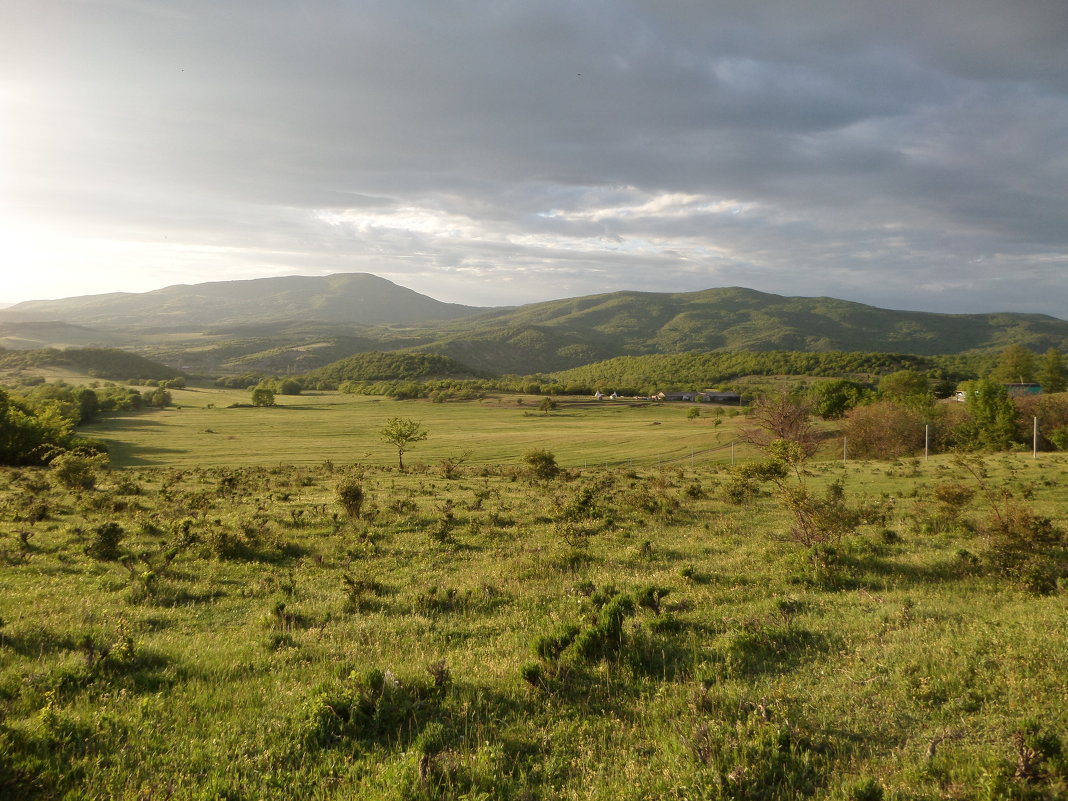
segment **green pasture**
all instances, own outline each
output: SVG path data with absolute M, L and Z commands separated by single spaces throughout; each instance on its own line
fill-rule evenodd
M 466 464 L 448 477 L 438 464 L 354 468 L 351 464 L 132 467 L 98 472 L 93 486 L 67 488 L 45 469 L 0 470 L 0 797 L 24 799 L 483 799 L 597 801 L 672 799 L 826 799 L 830 801 L 1056 799 L 1068 791 L 1068 621 L 1064 578 L 1039 593 L 991 560 L 983 522 L 1008 493 L 1062 529 L 1068 526 L 1068 458 L 1006 454 L 975 463 L 981 478 L 970 477 L 951 459 L 813 463 L 809 480 L 818 489 L 842 478 L 847 499 L 882 511 L 841 543 L 828 568 L 787 536 L 789 521 L 778 499 L 764 491 L 730 502 L 731 471 L 722 465 L 576 470 L 550 481 L 535 481 L 519 467 Z M 494 407 L 397 404 L 327 395 L 309 415 L 360 414 L 371 428 L 393 410 L 419 410 L 428 427 L 491 415 Z M 978 491 L 953 526 L 932 529 L 939 488 L 960 483 Z M 210 413 L 297 416 L 310 398 L 291 399 L 291 408 L 263 410 L 184 409 L 135 419 L 209 419 Z M 359 517 L 344 514 L 335 491 L 354 482 L 363 492 Z M 592 639 L 610 607 L 622 604 L 623 625 L 607 640 Z M 108 523 L 123 530 L 112 554 L 98 548 Z M 543 423 L 502 408 L 501 427 Z M 571 629 L 580 639 L 557 654 L 551 642 Z M 649 420 L 658 409 L 621 412 Z
M 405 461 L 433 462 L 466 454 L 472 463 L 502 464 L 519 462 L 525 452 L 535 448 L 551 449 L 561 466 L 578 467 L 599 465 L 626 466 L 702 463 L 729 463 L 741 416 L 714 416 L 714 408 L 702 405 L 699 419 L 686 419 L 690 405 L 560 399 L 560 408 L 547 415 L 537 410 L 540 396 L 504 396 L 465 402 L 400 401 L 339 393 L 313 393 L 296 396 L 278 395 L 276 407 L 227 408 L 234 404 L 249 404 L 249 393 L 235 390 L 189 389 L 171 391 L 176 408 L 148 410 L 107 418 L 82 430 L 107 442 L 116 466 L 172 466 L 344 462 L 384 465 L 396 463 L 396 452 L 378 434 L 390 417 L 407 417 L 421 421 L 430 436 L 413 446 Z M 734 449 L 736 459 L 748 451 L 741 444 Z

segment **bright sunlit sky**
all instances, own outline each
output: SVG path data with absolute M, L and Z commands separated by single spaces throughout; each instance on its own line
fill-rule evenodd
M 1068 318 L 1068 3 L 1058 0 L 601 0 L 0 0 L 0 302 L 157 288 L 170 284 L 297 274 L 371 272 L 441 300 L 498 306 L 623 289 L 675 291 L 739 285 L 786 295 L 829 295 L 885 307 L 944 311 L 1035 311 Z

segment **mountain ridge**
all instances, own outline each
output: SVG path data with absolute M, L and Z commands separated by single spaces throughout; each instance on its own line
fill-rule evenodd
M 173 286 L 145 294 L 117 293 L 52 301 L 31 301 L 0 312 L 0 322 L 12 342 L 18 338 L 18 326 L 38 326 L 31 339 L 40 346 L 49 327 L 19 319 L 65 314 L 55 334 L 90 342 L 96 329 L 110 343 L 124 338 L 125 347 L 177 367 L 208 373 L 239 373 L 252 370 L 291 374 L 316 369 L 358 353 L 399 351 L 445 356 L 480 373 L 525 375 L 564 370 L 621 356 L 723 351 L 860 351 L 932 355 L 994 350 L 1018 343 L 1039 352 L 1054 347 L 1068 352 L 1068 321 L 1046 315 L 1011 312 L 964 314 L 892 310 L 830 297 L 788 297 L 741 287 L 712 288 L 693 292 L 657 293 L 631 290 L 552 300 L 512 307 L 477 307 L 443 303 L 365 272 L 316 277 L 300 276 Z
M 481 310 L 477 307 L 441 302 L 369 273 L 339 273 L 325 276 L 290 276 L 174 285 L 142 293 L 112 293 L 51 300 L 26 301 L 0 311 L 0 319 L 8 321 L 39 321 L 59 319 L 67 323 L 120 329 L 231 325 L 272 322 L 278 323 L 307 319 L 323 322 L 360 322 L 366 324 L 410 323 L 467 316 Z

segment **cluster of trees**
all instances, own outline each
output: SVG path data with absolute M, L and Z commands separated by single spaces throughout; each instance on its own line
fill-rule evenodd
M 163 407 L 171 404 L 171 394 L 166 388 L 158 386 L 143 393 L 134 388 L 110 383 L 85 385 L 72 385 L 62 381 L 51 383 L 42 382 L 21 390 L 20 401 L 30 408 L 40 411 L 47 407 L 55 407 L 61 415 L 76 425 L 92 422 L 99 414 L 142 408 L 148 406 Z
M 73 385 L 62 381 L 51 383 L 29 378 L 17 391 L 0 389 L 0 465 L 37 465 L 47 463 L 63 452 L 74 448 L 99 452 L 106 450 L 101 443 L 76 437 L 75 427 L 94 421 L 102 414 L 151 407 L 165 407 L 172 404 L 172 396 L 168 389 L 161 385 L 141 392 L 134 388 L 111 383 L 84 385 Z
M 100 404 L 93 391 L 83 388 L 74 388 L 69 398 L 57 399 L 38 396 L 31 398 L 15 395 L 0 387 L 0 465 L 17 466 L 35 466 L 49 463 L 65 454 L 74 451 L 106 454 L 106 446 L 97 441 L 76 437 L 75 424 L 100 412 Z
M 1050 348 L 1040 357 L 1025 347 L 1013 345 L 1004 350 L 996 367 L 991 376 L 1005 383 L 1040 383 L 1046 393 L 1064 392 L 1068 388 L 1068 373 L 1065 368 L 1063 356 L 1057 348 Z
M 56 405 L 46 405 L 36 410 L 20 399 L 12 396 L 0 388 L 0 465 L 43 465 L 53 454 L 66 448 L 72 439 L 73 425 L 69 418 L 63 416 Z
M 932 392 L 925 390 L 922 375 L 887 376 L 895 380 L 897 392 L 881 385 L 872 399 L 845 412 L 845 433 L 848 439 L 850 452 L 863 457 L 897 457 L 917 452 L 927 445 L 936 450 L 950 449 L 996 451 L 1030 443 L 1036 420 L 1040 434 L 1039 447 L 1068 449 L 1068 396 L 1058 393 L 1011 398 L 1001 378 L 990 376 L 961 384 L 964 404 L 936 404 Z

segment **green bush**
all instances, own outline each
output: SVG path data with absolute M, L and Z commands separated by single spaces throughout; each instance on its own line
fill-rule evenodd
M 544 449 L 534 449 L 525 453 L 523 458 L 534 478 L 547 481 L 556 478 L 561 472 L 553 453 Z
M 119 546 L 125 535 L 125 531 L 117 522 L 108 522 L 93 528 L 92 538 L 85 550 L 86 554 L 101 561 L 113 561 L 118 559 L 121 554 Z

